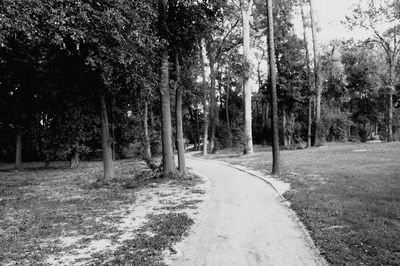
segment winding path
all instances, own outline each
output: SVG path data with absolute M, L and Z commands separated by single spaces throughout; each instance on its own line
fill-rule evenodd
M 299 224 L 292 211 L 282 204 L 281 199 L 273 189 L 267 183 L 248 174 L 228 166 L 208 161 L 187 158 L 188 166 L 198 173 L 208 178 L 211 182 L 212 189 L 208 200 L 200 210 L 199 219 L 187 238 L 177 246 L 178 253 L 172 259 L 172 265 L 277 265 L 325 265 L 324 260 L 320 258 L 317 251 L 304 230 Z

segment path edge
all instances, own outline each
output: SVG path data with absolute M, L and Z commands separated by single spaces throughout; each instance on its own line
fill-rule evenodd
M 290 213 L 291 216 L 298 225 L 306 238 L 307 243 L 315 252 L 315 256 L 316 262 L 322 266 L 326 266 L 330 265 L 325 258 L 321 253 L 320 249 L 316 246 L 313 239 L 310 235 L 309 231 L 300 219 L 297 214 L 290 206 L 291 205 L 290 201 L 284 198 L 283 193 L 290 190 L 290 183 L 286 183 L 281 181 L 269 180 L 267 179 L 272 179 L 272 177 L 266 177 L 259 174 L 255 171 L 250 170 L 243 167 L 230 164 L 222 161 L 216 160 L 210 161 L 212 160 L 206 159 L 193 157 L 194 152 L 186 153 L 186 156 L 193 160 L 201 161 L 227 166 L 246 173 L 263 181 L 269 185 L 281 199 L 281 202 L 287 209 Z M 282 190 L 277 184 L 280 183 L 288 184 L 288 189 Z

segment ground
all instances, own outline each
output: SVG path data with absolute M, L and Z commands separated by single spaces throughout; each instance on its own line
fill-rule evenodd
M 282 152 L 283 174 L 277 177 L 268 177 L 271 167 L 271 150 L 257 146 L 255 154 L 243 156 L 238 152 L 226 151 L 200 158 L 213 160 L 209 162 L 189 160 L 189 164 L 196 172 L 201 172 L 199 176 L 180 179 L 148 179 L 152 174 L 141 161 L 119 161 L 116 165 L 117 178 L 104 187 L 98 187 L 94 182 L 101 173 L 101 162 L 85 163 L 79 170 L 68 169 L 66 165 L 55 165 L 50 169 L 42 169 L 35 165 L 25 165 L 25 170 L 17 172 L 10 169 L 9 165 L 0 166 L 0 265 L 21 264 L 108 264 L 129 263 L 136 265 L 162 265 L 167 264 L 186 265 L 189 261 L 202 265 L 206 261 L 212 263 L 233 263 L 256 265 L 271 264 L 308 265 L 321 263 L 319 253 L 332 265 L 400 265 L 400 143 L 351 144 L 328 145 L 318 148 Z M 263 181 L 238 170 L 218 164 L 217 160 L 260 172 L 263 177 L 274 182 L 278 179 L 291 185 L 291 189 L 283 194 L 284 201 Z M 306 227 L 318 249 L 314 248 L 294 214 L 287 208 L 289 204 Z
M 292 211 L 283 203 L 281 198 L 268 183 L 247 173 L 228 166 L 210 161 L 189 159 L 188 163 L 196 172 L 208 177 L 212 185 L 212 189 L 209 199 L 200 211 L 200 217 L 187 238 L 175 246 L 177 253 L 171 257 L 172 265 L 289 265 L 326 265 L 314 245 Z
M 153 174 L 142 161 L 120 161 L 116 163 L 116 178 L 104 187 L 98 187 L 95 182 L 101 173 L 101 162 L 84 163 L 79 169 L 72 170 L 68 168 L 66 163 L 56 163 L 49 169 L 42 169 L 36 164 L 25 164 L 25 170 L 16 172 L 10 169 L 11 165 L 3 165 L 0 172 L 0 265 L 30 265 L 34 264 L 61 265 L 113 264 L 124 263 L 135 265 L 163 265 L 164 252 L 174 253 L 173 244 L 181 239 L 193 223 L 197 213 L 197 206 L 205 199 L 208 183 L 190 174 L 187 178 L 165 180 L 161 179 L 148 179 Z
M 322 147 L 302 150 L 290 150 L 281 152 L 283 167 L 283 174 L 277 178 L 290 183 L 292 189 L 284 195 L 308 229 L 317 246 L 330 264 L 337 265 L 400 265 L 400 142 L 392 143 L 344 143 L 328 144 Z M 271 172 L 271 164 L 272 158 L 270 149 L 258 146 L 254 155 L 244 156 L 234 150 L 220 152 L 219 154 L 207 156 L 208 159 L 221 161 L 259 171 L 266 175 Z

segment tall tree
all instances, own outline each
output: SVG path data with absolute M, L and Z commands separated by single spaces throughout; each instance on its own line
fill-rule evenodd
M 276 68 L 275 55 L 274 32 L 273 9 L 272 0 L 267 0 L 267 7 L 268 29 L 268 44 L 269 66 L 271 94 L 272 120 L 273 142 L 272 148 L 273 160 L 272 170 L 272 174 L 280 174 L 280 160 L 279 141 L 278 118 L 277 92 L 276 85 Z
M 166 6 L 167 8 L 166 0 L 159 0 L 159 8 L 160 14 L 159 14 L 161 45 L 161 74 L 160 95 L 161 99 L 162 133 L 162 146 L 163 164 L 163 168 L 164 174 L 169 174 L 174 173 L 175 169 L 172 145 L 172 125 L 171 120 L 170 99 L 169 76 L 169 64 L 168 60 L 169 56 L 168 47 L 168 34 L 167 19 Z
M 104 172 L 102 181 L 104 182 L 111 179 L 115 177 L 114 171 L 112 153 L 112 140 L 110 137 L 108 118 L 106 100 L 104 92 L 100 92 L 100 96 L 101 118 L 101 131 L 102 133 L 101 138 L 103 154 L 103 158 Z
M 310 6 L 310 14 L 312 34 L 313 46 L 314 70 L 314 77 L 315 75 L 314 81 L 316 93 L 316 99 L 315 103 L 316 107 L 315 118 L 315 133 L 314 145 L 317 146 L 321 145 L 321 136 L 322 138 L 321 129 L 321 102 L 322 86 L 320 78 L 319 50 L 318 46 L 318 42 L 316 28 L 315 13 L 313 0 L 309 0 Z
M 252 70 L 250 41 L 250 20 L 252 9 L 253 4 L 253 0 L 241 0 L 240 4 L 242 16 L 243 30 L 243 61 L 244 69 L 243 73 L 244 107 L 244 130 L 245 134 L 244 147 L 244 154 L 249 154 L 253 153 L 252 123 L 252 107 L 251 100 L 252 96 L 251 79 Z
M 185 174 L 186 171 L 184 149 L 183 129 L 182 108 L 182 94 L 181 77 L 181 73 L 179 56 L 177 53 L 175 56 L 175 65 L 176 71 L 175 69 L 176 79 L 176 132 L 176 136 L 178 155 L 178 167 L 180 174 Z
M 311 148 L 312 142 L 312 121 L 313 97 L 312 92 L 313 94 L 313 86 L 311 76 L 312 71 L 311 73 L 310 59 L 308 43 L 307 36 L 307 26 L 305 14 L 304 9 L 304 0 L 299 0 L 300 9 L 301 13 L 303 30 L 303 34 L 304 46 L 306 54 L 306 58 L 305 62 L 307 70 L 307 80 L 309 93 L 308 96 L 308 111 L 307 132 L 307 147 Z

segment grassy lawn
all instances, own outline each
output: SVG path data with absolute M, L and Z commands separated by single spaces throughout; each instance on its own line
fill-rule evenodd
M 83 163 L 79 169 L 68 169 L 66 163 L 54 163 L 50 169 L 41 169 L 38 164 L 26 164 L 23 171 L 12 171 L 10 165 L 1 165 L 0 170 L 0 265 L 44 265 L 48 264 L 57 265 L 114 265 L 118 264 L 141 265 L 164 265 L 163 254 L 175 251 L 171 248 L 175 242 L 179 241 L 193 223 L 193 217 L 204 193 L 201 180 L 192 175 L 178 180 L 152 179 L 153 173 L 147 169 L 145 163 L 138 161 L 120 161 L 116 163 L 116 178 L 104 187 L 97 187 L 94 182 L 102 174 L 100 162 Z
M 284 195 L 291 203 L 292 207 L 309 230 L 316 244 L 329 263 L 336 265 L 400 265 L 400 143 L 365 144 L 329 144 L 323 147 L 310 149 L 281 152 L 284 173 L 280 178 L 291 183 L 291 190 Z M 261 147 L 256 147 L 256 153 L 248 156 L 240 156 L 234 152 L 230 151 L 208 156 L 211 159 L 216 159 L 243 166 L 270 174 L 272 157 L 271 151 Z

